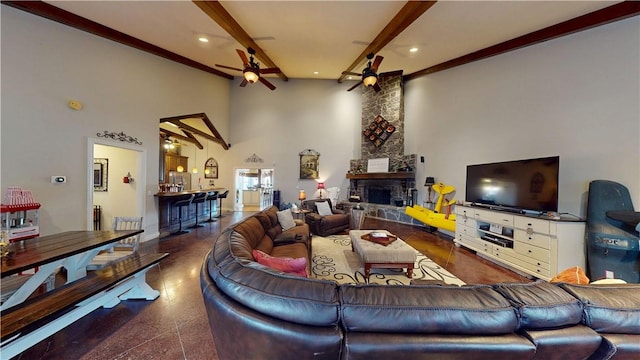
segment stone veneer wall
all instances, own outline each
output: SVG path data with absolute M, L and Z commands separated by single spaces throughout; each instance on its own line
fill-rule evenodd
M 402 165 L 404 150 L 404 88 L 402 79 L 402 75 L 394 76 L 382 77 L 378 79 L 381 89 L 378 93 L 371 88 L 363 88 L 362 94 L 361 145 L 361 160 L 365 161 L 369 159 L 382 158 L 389 157 L 389 171 L 393 172 Z M 362 131 L 368 127 L 369 125 L 379 114 L 386 120 L 396 127 L 395 132 L 381 146 L 377 147 L 370 141 L 362 135 Z

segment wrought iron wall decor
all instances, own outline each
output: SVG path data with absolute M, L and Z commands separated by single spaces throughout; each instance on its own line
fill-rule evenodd
M 132 137 L 128 135 L 123 132 L 115 133 L 117 132 L 110 132 L 106 130 L 102 132 L 104 133 L 97 133 L 98 138 L 99 137 L 110 138 L 110 139 L 117 140 L 130 143 L 134 143 L 138 145 L 143 145 L 143 142 L 140 141 L 136 138 Z
M 375 117 L 375 118 L 368 127 L 368 128 L 363 131 L 363 136 L 373 143 L 377 147 L 381 146 L 391 135 L 395 130 L 395 126 L 386 120 L 380 115 Z
M 245 162 L 250 163 L 263 163 L 264 161 L 263 159 L 258 156 L 255 153 L 246 159 L 245 158 Z
M 306 149 L 299 153 L 300 159 L 300 179 L 319 179 L 319 159 L 320 153 L 312 149 Z

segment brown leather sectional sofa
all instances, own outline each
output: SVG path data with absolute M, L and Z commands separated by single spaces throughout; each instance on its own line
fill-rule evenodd
M 556 285 L 541 281 L 527 284 L 507 284 L 463 286 L 414 285 L 410 286 L 359 285 L 338 285 L 332 282 L 286 274 L 255 262 L 251 255 L 251 248 L 276 249 L 275 253 L 302 254 L 301 246 L 311 245 L 302 241 L 271 245 L 274 238 L 278 238 L 277 225 L 265 221 L 276 209 L 270 208 L 229 227 L 216 239 L 214 247 L 206 256 L 201 271 L 201 287 L 218 356 L 222 359 L 526 359 L 640 359 L 640 284 L 614 285 Z M 295 246 L 298 250 L 278 250 L 278 246 Z M 298 225 L 294 231 L 309 231 Z

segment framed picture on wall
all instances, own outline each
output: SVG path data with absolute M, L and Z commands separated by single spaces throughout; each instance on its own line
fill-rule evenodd
M 94 158 L 93 171 L 93 179 L 94 191 L 107 192 L 108 190 L 108 159 L 104 158 Z
M 320 154 L 316 151 L 311 149 L 306 149 L 299 153 L 300 159 L 300 179 L 319 179 L 319 158 Z

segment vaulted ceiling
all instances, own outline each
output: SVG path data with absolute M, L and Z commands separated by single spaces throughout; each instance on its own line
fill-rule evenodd
M 349 80 L 342 75 L 343 71 L 359 72 L 364 68 L 367 53 L 375 53 L 385 58 L 379 70 L 383 72 L 400 69 L 410 78 L 484 57 L 638 14 L 640 3 L 611 1 L 306 1 L 180 1 L 3 1 L 3 3 L 188 64 L 228 78 L 242 74 L 214 66 L 220 64 L 235 67 L 243 67 L 235 49 L 256 48 L 257 59 L 263 67 L 279 67 L 283 74 L 267 76 L 284 80 L 289 78 Z M 200 37 L 207 38 L 207 43 L 199 42 Z M 345 90 L 354 84 L 345 84 Z
M 215 64 L 243 68 L 236 49 L 254 48 L 261 67 L 279 67 L 283 73 L 266 75 L 278 87 L 290 78 L 311 79 L 334 79 L 344 83 L 345 90 L 352 87 L 360 77 L 348 78 L 343 72 L 361 72 L 365 66 L 367 54 L 372 53 L 385 57 L 378 71 L 383 72 L 402 70 L 405 81 L 439 71 L 640 14 L 640 2 L 632 1 L 314 1 L 181 1 L 2 1 L 3 5 L 11 6 L 231 80 L 240 84 L 240 72 L 220 67 Z M 172 125 L 184 125 L 178 133 L 198 146 L 198 141 L 185 133 L 185 129 L 227 147 L 204 113 L 193 118 L 175 117 Z M 177 130 L 164 124 L 164 134 Z

